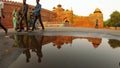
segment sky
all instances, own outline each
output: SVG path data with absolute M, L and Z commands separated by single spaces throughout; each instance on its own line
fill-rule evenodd
M 68 9 L 71 10 L 72 9 L 74 14 L 81 16 L 89 16 L 89 14 L 93 13 L 96 8 L 99 8 L 102 12 L 104 16 L 104 20 L 106 20 L 110 18 L 110 14 L 112 14 L 112 12 L 117 11 L 119 11 L 120 13 L 120 6 L 119 8 L 120 4 L 120 0 L 40 0 L 40 4 L 43 6 L 41 7 L 49 10 L 53 10 L 53 7 L 57 7 L 58 4 L 61 4 L 64 9 Z M 36 5 L 36 0 L 26 0 L 28 4 L 35 5 Z M 11 0 L 13 1 L 22 2 L 22 0 Z

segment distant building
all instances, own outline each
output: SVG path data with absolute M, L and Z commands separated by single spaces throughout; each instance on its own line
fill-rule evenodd
M 84 27 L 91 28 L 95 28 L 96 19 L 98 19 L 98 28 L 102 28 L 103 26 L 103 15 L 100 9 L 98 8 L 96 8 L 94 12 L 88 16 L 78 16 L 74 14 L 72 9 L 70 10 L 62 8 L 62 5 L 60 4 L 58 4 L 57 7 L 53 7 L 53 11 L 52 11 L 42 8 L 41 13 L 43 22 L 47 22 L 49 24 L 64 24 L 64 23 L 66 20 L 69 21 L 69 24 L 75 27 Z M 5 19 L 3 19 L 3 24 L 9 28 L 12 28 L 13 26 L 12 17 L 13 19 L 12 13 L 15 8 L 17 8 L 22 7 L 22 3 L 12 1 L 8 0 L 2 0 L 4 3 L 4 7 Z M 28 14 L 30 10 L 34 8 L 34 6 L 30 5 L 29 4 L 29 9 Z
M 73 10 L 67 10 L 69 9 L 66 10 L 62 8 L 62 5 L 58 4 L 57 7 L 53 7 L 53 12 L 57 14 L 56 19 L 56 21 L 60 23 L 64 23 L 66 19 L 67 20 L 70 21 L 70 23 L 73 18 Z
M 68 10 L 63 9 L 62 6 L 63 5 L 58 4 L 56 8 L 55 6 L 53 9 L 53 13 L 54 12 L 57 14 L 56 19 L 57 22 L 62 23 L 67 19 L 70 23 L 73 23 L 71 24 L 75 27 L 86 27 L 95 28 L 96 20 L 97 18 L 98 20 L 98 28 L 103 28 L 103 15 L 100 9 L 98 8 L 96 8 L 94 12 L 88 16 L 78 16 L 74 14 L 73 15 L 73 10 L 72 9 L 70 10 L 66 9 Z
M 98 8 L 96 8 L 94 12 L 88 16 L 79 16 L 75 17 L 74 22 L 73 26 L 74 25 L 76 27 L 82 27 L 95 28 L 96 24 L 96 19 L 98 19 L 98 28 L 103 28 L 103 15 L 100 9 Z

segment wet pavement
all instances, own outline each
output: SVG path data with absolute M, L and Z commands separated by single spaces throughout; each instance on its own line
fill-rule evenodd
M 70 31 L 70 34 L 73 33 L 72 35 L 74 35 L 74 33 L 76 33 L 83 34 L 81 33 L 86 34 L 93 33 L 91 34 L 95 33 L 100 34 L 115 35 L 120 36 L 120 30 L 114 30 L 106 29 L 102 29 L 88 28 L 84 28 L 70 27 L 46 27 L 44 31 L 42 31 L 41 27 L 40 29 L 33 32 L 23 32 L 25 31 L 21 32 L 17 32 L 12 29 L 8 29 L 8 34 L 27 34 L 25 33 L 30 34 L 36 34 L 43 33 L 44 34 L 53 32 L 52 33 L 60 34 L 59 33 L 61 34 L 61 31 L 63 33 L 67 33 L 68 32 L 69 33 Z M 0 31 L 0 35 L 4 35 L 4 32 L 1 28 Z
M 8 36 L 7 38 L 3 37 L 5 36 L 3 31 L 1 29 L 0 32 L 0 68 L 21 68 L 20 65 L 24 65 L 23 66 L 22 68 L 27 68 L 25 67 L 34 68 L 35 66 L 39 66 L 35 68 L 40 68 L 38 67 L 46 68 L 61 68 L 59 67 L 66 68 L 78 68 L 83 67 L 78 65 L 80 64 L 79 63 L 83 64 L 83 66 L 85 68 L 86 68 L 86 62 L 87 62 L 88 67 L 97 68 L 119 68 L 119 62 L 120 58 L 118 56 L 120 56 L 118 53 L 119 53 L 120 41 L 120 31 L 118 30 L 99 29 L 85 28 L 81 28 L 63 27 L 47 27 L 44 31 L 40 29 L 33 32 L 16 32 L 12 29 L 9 29 Z M 28 57 L 29 59 L 30 53 L 33 55 L 30 56 L 35 58 L 35 59 L 32 58 L 31 62 L 33 62 L 33 60 L 36 64 L 33 63 L 25 64 L 30 61 L 24 58 Z M 35 52 L 39 57 L 39 60 L 37 61 L 41 63 L 41 66 L 36 63 L 37 57 L 35 56 Z M 88 45 L 92 45 L 94 49 L 99 48 L 96 50 L 92 50 L 90 46 Z M 40 58 L 41 57 L 45 57 L 41 60 L 44 60 L 42 64 Z M 86 47 L 83 46 L 79 48 L 79 46 L 77 46 L 81 44 L 81 45 L 85 45 Z M 117 56 L 116 59 L 112 57 L 112 56 Z M 62 63 L 66 61 L 66 65 Z M 79 56 L 79 52 L 83 55 L 81 56 L 80 54 Z M 88 56 L 92 56 L 88 58 L 91 58 L 89 59 L 87 58 Z M 52 61 L 56 62 L 55 63 L 51 62 L 53 63 L 49 62 Z M 83 63 L 80 61 L 77 60 L 82 60 L 83 62 Z M 59 50 L 57 50 L 53 47 L 55 47 Z M 72 57 L 68 57 L 70 56 L 74 56 L 74 58 Z M 74 63 L 68 63 L 72 61 Z M 93 63 L 89 63 L 92 61 L 94 61 Z M 66 46 L 70 46 L 68 47 L 66 49 Z M 93 55 L 93 53 L 97 54 L 95 55 Z M 96 63 L 96 64 L 94 67 L 93 65 Z M 43 53 L 40 51 L 43 50 Z M 39 55 L 37 52 L 38 51 L 39 51 Z M 97 58 L 92 58 L 92 57 L 96 57 Z M 101 57 L 106 57 L 104 58 L 100 58 Z M 107 61 L 105 61 L 104 62 L 105 58 Z M 55 64 L 56 63 L 55 67 L 53 64 Z M 53 56 L 57 56 L 53 58 Z M 59 63 L 56 61 L 60 61 Z M 61 56 L 62 58 L 58 57 Z M 25 56 L 26 53 L 26 57 L 23 56 Z M 94 59 L 92 60 L 90 60 L 90 59 Z M 99 59 L 98 60 L 98 61 L 95 60 Z M 100 59 L 104 60 L 102 61 Z M 33 64 L 33 66 L 30 65 Z M 72 44 L 72 49 L 71 47 Z M 49 61 L 46 60 L 51 60 Z M 107 64 L 106 66 L 104 65 Z M 115 64 L 116 66 L 113 65 Z M 17 38 L 17 42 L 16 40 Z M 79 43 L 80 41 L 81 43 Z M 35 50 L 37 49 L 37 51 Z M 52 52 L 51 50 L 52 48 Z M 59 51 L 60 49 L 60 53 Z M 76 55 L 75 53 L 76 51 Z M 88 51 L 89 53 L 88 55 Z M 61 54 L 62 52 L 62 56 Z M 90 55 L 91 53 L 92 55 Z M 87 40 L 89 41 L 86 41 Z M 116 48 L 118 49 L 115 49 Z M 71 52 L 68 52 L 69 51 Z M 103 52 L 104 51 L 106 52 Z M 109 51 L 111 52 L 108 52 Z M 103 56 L 100 56 L 101 55 Z M 50 57 L 47 57 L 48 56 Z M 67 57 L 69 58 L 66 58 Z M 79 58 L 80 57 L 82 58 Z M 67 61 L 68 60 L 70 61 Z M 85 60 L 87 61 L 84 61 Z M 74 64 L 75 63 L 77 64 Z M 103 64 L 104 63 L 106 64 Z M 45 66 L 46 65 L 48 66 Z

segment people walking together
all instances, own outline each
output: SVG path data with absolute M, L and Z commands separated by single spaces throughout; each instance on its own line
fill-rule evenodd
M 40 14 L 41 8 L 41 3 L 40 5 L 39 0 L 36 0 L 37 5 L 35 7 L 35 18 L 32 29 L 33 32 L 35 28 L 35 24 L 38 18 L 39 20 L 39 21 L 41 25 L 43 30 L 44 30 L 44 26 L 41 18 L 41 12 Z
M 14 30 L 17 30 L 17 21 L 18 17 L 16 16 L 18 16 L 17 12 L 17 8 L 15 8 L 15 10 L 13 12 L 13 24 Z

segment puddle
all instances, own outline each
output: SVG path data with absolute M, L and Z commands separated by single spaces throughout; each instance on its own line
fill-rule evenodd
M 95 38 L 91 37 L 67 36 L 52 36 L 34 35 L 16 35 L 9 37 L 14 40 L 14 44 L 12 46 L 11 44 L 11 49 L 7 49 L 9 55 L 10 52 L 10 55 L 3 59 L 0 63 L 2 64 L 3 62 L 4 61 L 4 65 L 2 65 L 2 67 L 3 68 L 7 67 L 10 68 L 119 68 L 120 60 L 120 40 L 108 38 Z

